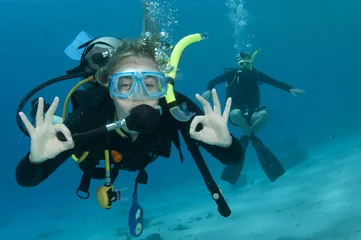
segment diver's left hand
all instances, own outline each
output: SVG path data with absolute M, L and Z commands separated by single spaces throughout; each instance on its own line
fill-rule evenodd
M 306 92 L 304 90 L 300 89 L 292 89 L 294 88 L 290 89 L 289 91 L 292 95 L 297 96 L 299 94 L 305 94 Z
M 208 101 L 198 94 L 195 95 L 197 99 L 203 106 L 205 114 L 204 116 L 196 116 L 192 121 L 190 128 L 190 136 L 194 139 L 198 140 L 211 145 L 216 145 L 224 148 L 229 147 L 232 143 L 232 138 L 228 129 L 228 120 L 232 99 L 228 97 L 226 105 L 222 116 L 221 111 L 221 106 L 215 89 L 212 89 L 212 97 L 214 105 L 213 109 Z M 196 128 L 199 123 L 203 125 L 203 129 L 196 133 Z

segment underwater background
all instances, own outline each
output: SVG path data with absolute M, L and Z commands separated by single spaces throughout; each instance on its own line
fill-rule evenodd
M 305 95 L 295 97 L 265 84 L 261 85 L 261 105 L 267 105 L 270 116 L 269 121 L 259 135 L 268 147 L 279 156 L 301 148 L 307 157 L 275 183 L 270 183 L 260 167 L 253 149 L 248 149 L 244 173 L 248 179 L 245 185 L 235 189 L 219 179 L 224 166 L 206 152 L 202 151 L 213 176 L 229 200 L 230 208 L 235 210 L 229 219 L 220 218 L 195 164 L 182 141 L 182 149 L 186 161 L 182 164 L 175 147 L 170 159 L 159 159 L 148 167 L 149 180 L 147 185 L 140 187 L 139 200 L 144 208 L 150 222 L 140 239 L 149 239 L 156 232 L 164 239 L 269 239 L 286 240 L 321 239 L 361 239 L 361 217 L 354 216 L 358 209 L 351 207 L 360 205 L 360 167 L 361 127 L 360 63 L 361 45 L 360 18 L 361 2 L 353 0 L 346 1 L 324 0 L 315 1 L 257 0 L 238 1 L 234 0 L 178 0 L 152 1 L 164 19 L 164 27 L 175 44 L 186 35 L 207 32 L 209 39 L 193 44 L 183 51 L 175 88 L 195 101 L 194 94 L 205 92 L 208 81 L 223 73 L 224 68 L 236 67 L 235 55 L 241 50 L 254 51 L 261 48 L 253 66 L 272 77 L 306 91 Z M 0 0 L 0 64 L 2 71 L 3 88 L 0 97 L 3 106 L 1 124 L 4 138 L 1 142 L 2 160 L 0 179 L 0 239 L 126 239 L 127 216 L 130 200 L 117 204 L 109 212 L 99 208 L 95 196 L 95 190 L 103 181 L 92 181 L 90 198 L 84 201 L 75 195 L 82 174 L 71 159 L 37 187 L 29 188 L 19 187 L 15 180 L 16 164 L 29 152 L 30 142 L 28 138 L 19 141 L 22 135 L 16 123 L 16 108 L 24 96 L 36 86 L 47 80 L 61 75 L 79 64 L 65 55 L 64 50 L 81 30 L 95 37 L 106 36 L 129 38 L 140 36 L 143 11 L 141 1 L 29 0 Z M 323 190 L 327 193 L 337 188 L 342 199 L 351 199 L 340 211 L 348 228 L 334 227 L 326 221 L 341 216 L 320 203 L 329 215 L 317 218 L 312 230 L 299 229 L 303 223 L 316 218 L 311 216 L 297 217 L 310 210 L 310 206 L 298 206 L 297 199 L 276 202 L 277 196 L 287 199 L 292 194 L 283 192 L 286 186 L 294 187 L 305 183 L 302 196 L 310 201 L 315 198 L 312 193 Z M 282 216 L 277 218 L 277 226 L 262 224 L 262 212 L 267 212 L 266 202 L 273 201 L 274 216 L 279 210 L 292 204 L 296 229 L 306 235 L 293 232 L 292 237 L 283 237 L 291 228 Z M 62 104 L 69 90 L 78 82 L 74 79 L 50 86 L 37 94 L 50 102 L 58 95 Z M 124 194 L 130 197 L 135 173 L 121 172 L 115 184 L 119 188 L 130 187 Z M 218 85 L 217 90 L 224 107 L 225 85 Z M 241 130 L 229 125 L 231 133 L 238 137 L 242 135 Z M 317 225 L 326 234 L 311 236 L 317 231 Z M 344 175 L 330 173 L 341 169 Z M 252 208 L 261 216 L 256 220 Z M 185 228 L 177 229 L 183 220 Z M 253 229 L 252 235 L 246 229 Z M 214 230 L 215 225 L 223 226 Z M 349 192 L 345 187 L 353 187 Z M 199 219 L 190 222 L 186 219 Z

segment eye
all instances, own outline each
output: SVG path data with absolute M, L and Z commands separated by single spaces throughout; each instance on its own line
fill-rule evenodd
M 120 87 L 122 90 L 129 90 L 131 86 L 131 84 L 121 84 Z
M 144 81 L 145 86 L 146 86 L 148 91 L 155 91 L 157 86 L 157 81 L 155 77 L 151 76 L 145 76 L 143 81 Z
M 118 90 L 121 91 L 128 91 L 131 87 L 133 83 L 133 78 L 129 76 L 123 76 L 125 77 L 120 77 L 118 80 Z

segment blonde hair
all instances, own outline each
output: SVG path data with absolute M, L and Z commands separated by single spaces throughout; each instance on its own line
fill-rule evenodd
M 110 58 L 105 67 L 100 68 L 96 73 L 95 77 L 98 82 L 105 87 L 109 87 L 109 79 L 110 75 L 114 73 L 115 68 L 119 67 L 119 64 L 124 60 L 130 57 L 136 56 L 141 57 L 145 57 L 154 60 L 155 64 L 157 64 L 156 59 L 156 52 L 155 52 L 157 41 L 149 38 L 138 38 L 134 40 L 123 40 L 122 44 L 116 51 L 115 55 Z

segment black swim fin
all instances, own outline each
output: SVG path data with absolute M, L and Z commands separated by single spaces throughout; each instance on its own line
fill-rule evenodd
M 236 183 L 240 176 L 244 165 L 244 161 L 241 162 L 243 163 L 237 164 L 226 165 L 223 171 L 221 176 L 221 180 L 228 182 L 231 184 L 236 184 Z M 250 140 L 248 136 L 246 135 L 245 135 L 240 138 L 240 143 L 242 147 L 243 150 L 244 148 L 244 153 L 245 153 L 248 146 L 249 140 Z
M 285 173 L 285 170 L 281 163 L 277 158 L 272 152 L 272 151 L 267 148 L 259 138 L 253 135 L 250 138 L 253 146 L 256 150 L 259 161 L 265 173 L 268 177 L 271 182 L 275 182 L 274 181 Z

